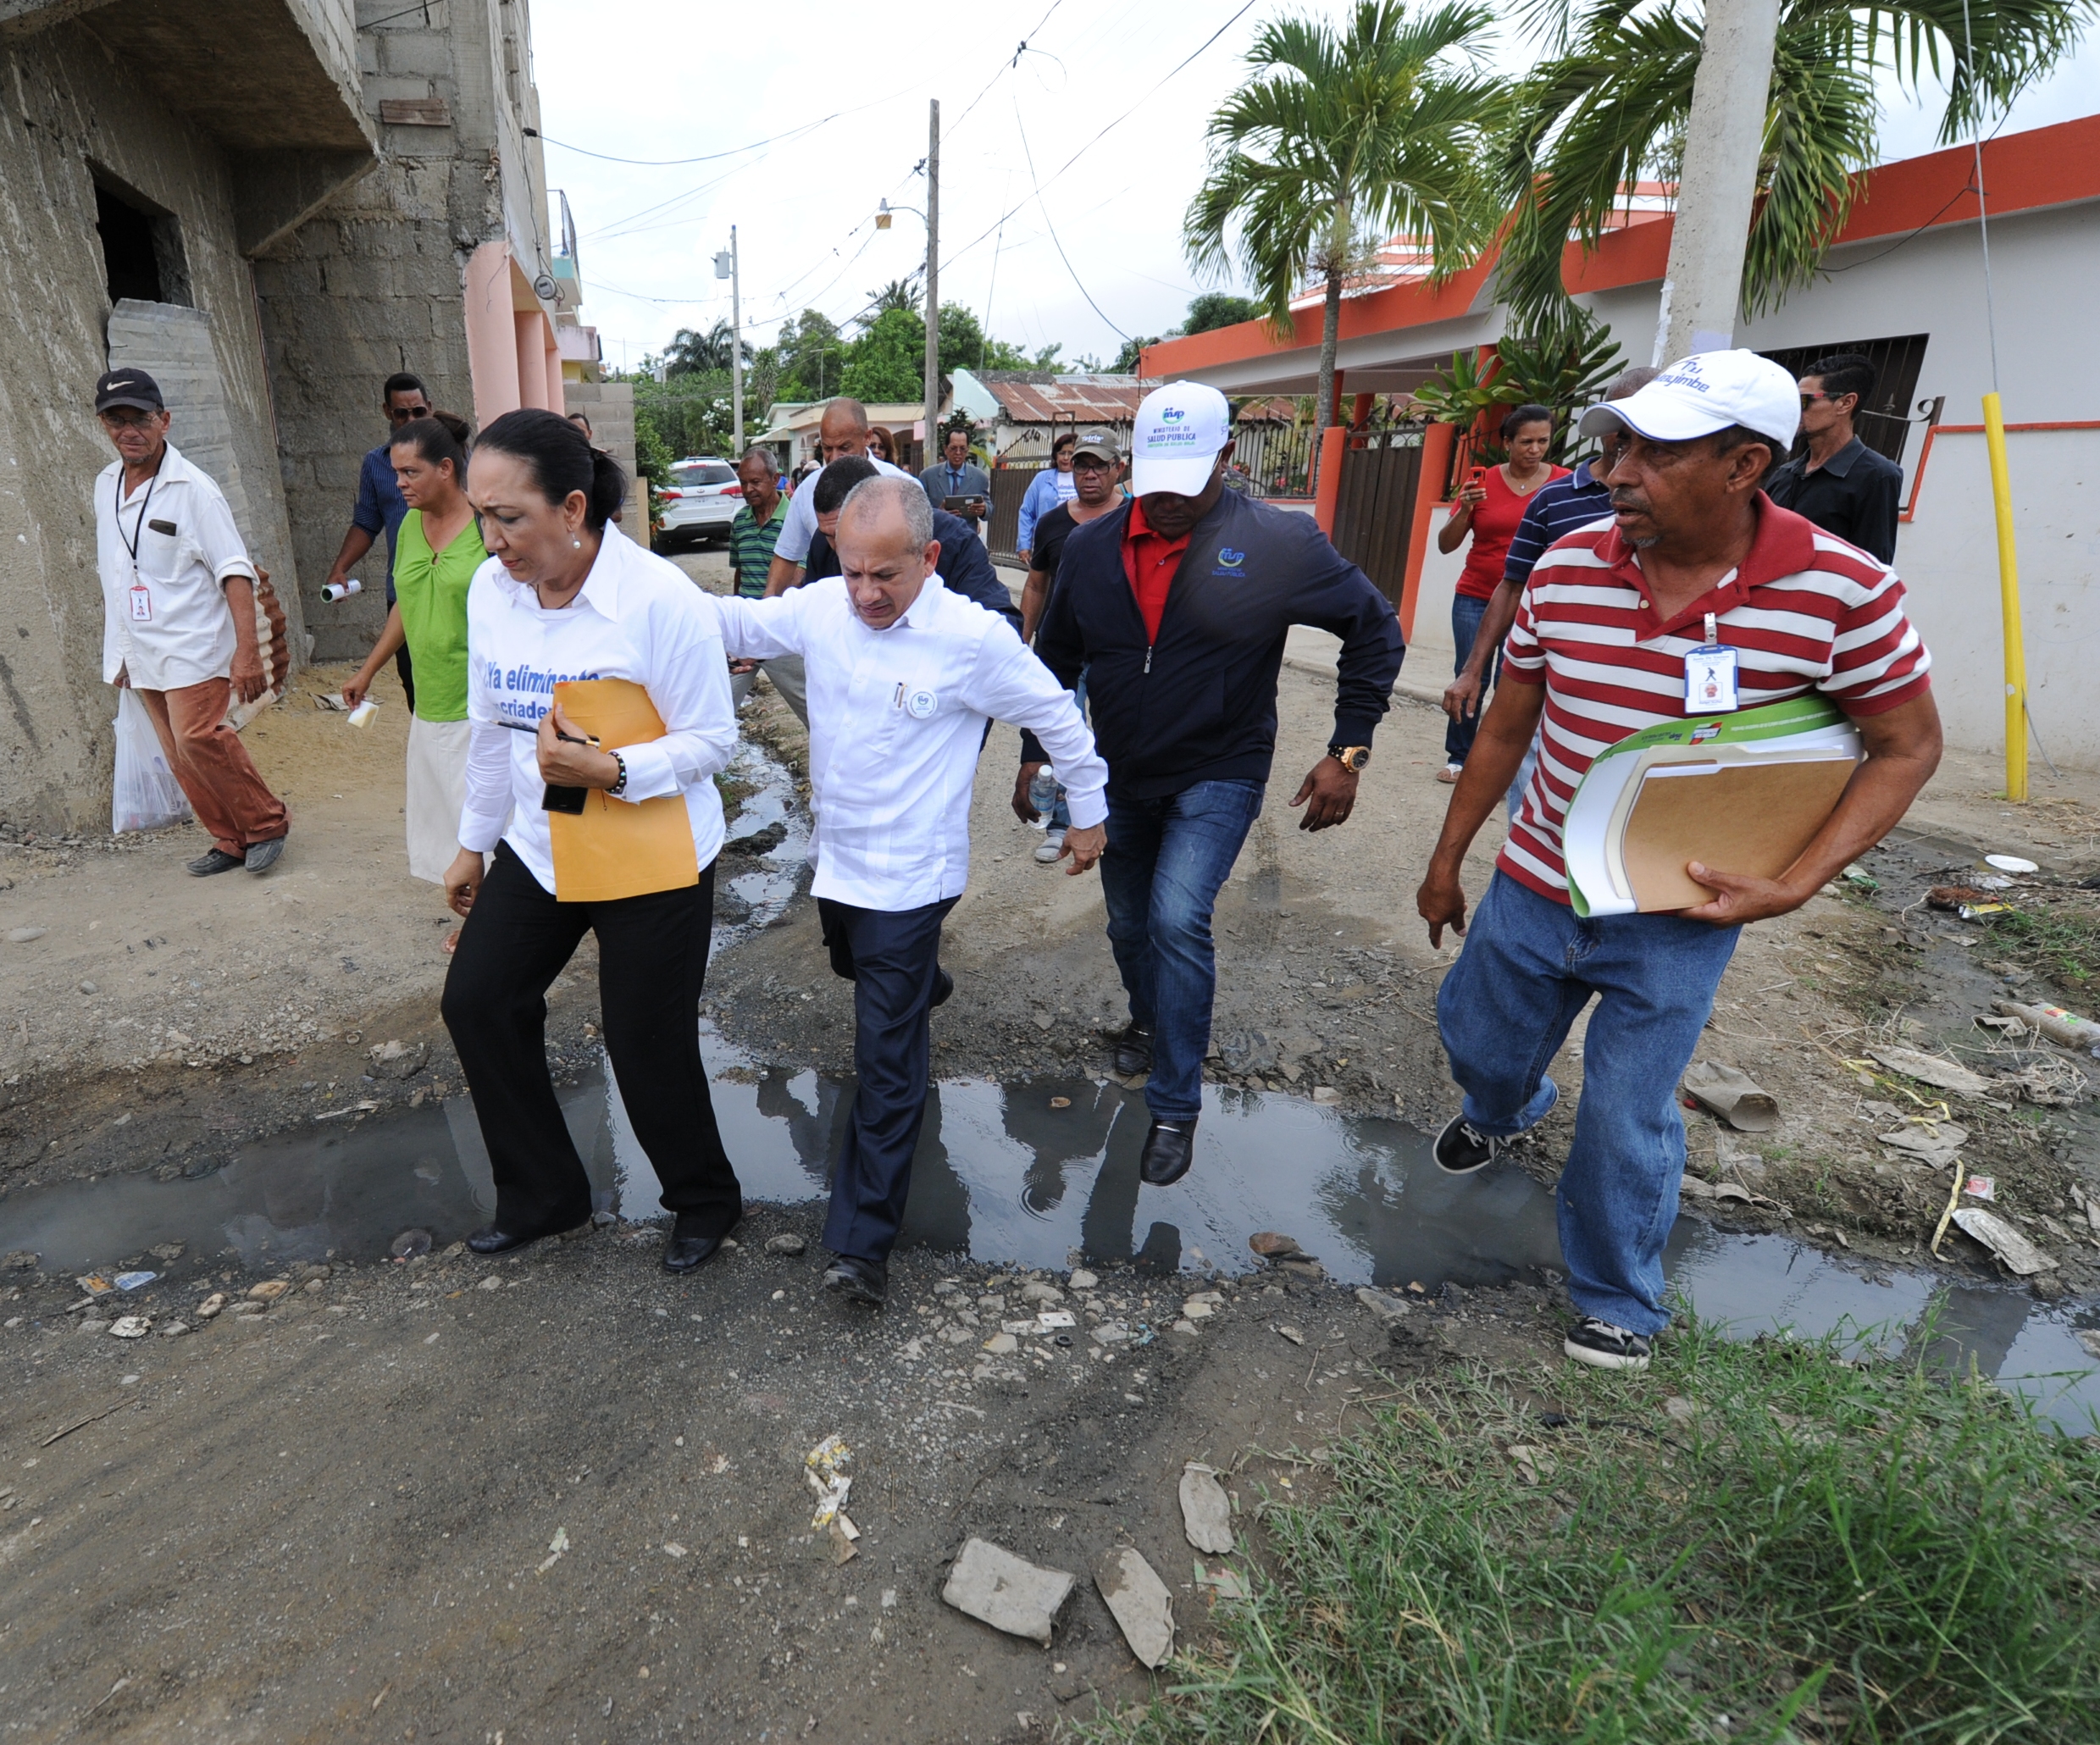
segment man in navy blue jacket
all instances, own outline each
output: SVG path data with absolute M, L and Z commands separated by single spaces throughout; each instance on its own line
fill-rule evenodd
M 1139 1166 L 1144 1182 L 1164 1186 L 1185 1174 L 1192 1158 L 1215 989 L 1213 903 L 1260 809 L 1276 745 L 1277 676 L 1289 626 L 1313 625 L 1342 638 L 1333 739 L 1290 803 L 1307 808 L 1299 828 L 1317 830 L 1345 823 L 1405 651 L 1394 609 L 1307 518 L 1224 490 L 1233 446 L 1228 404 L 1215 389 L 1183 381 L 1153 391 L 1140 406 L 1133 437 L 1131 502 L 1076 529 L 1068 540 L 1036 641 L 1037 653 L 1068 689 L 1086 672 L 1095 742 L 1109 765 L 1107 850 L 1100 863 L 1110 939 L 1130 1003 L 1130 1023 L 1116 1044 L 1115 1068 L 1127 1077 L 1150 1071 L 1145 1094 L 1152 1118 Z M 1028 788 L 1044 756 L 1026 734 L 1013 807 L 1032 823 Z

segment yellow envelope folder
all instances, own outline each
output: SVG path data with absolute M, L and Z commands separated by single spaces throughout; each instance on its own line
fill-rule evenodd
M 590 789 L 582 815 L 549 813 L 557 898 L 562 901 L 605 901 L 691 886 L 698 882 L 699 870 L 686 803 L 683 795 L 665 795 L 635 803 L 611 799 L 602 789 Z M 611 751 L 661 739 L 666 728 L 642 686 L 624 679 L 559 682 L 554 697 L 569 719 Z

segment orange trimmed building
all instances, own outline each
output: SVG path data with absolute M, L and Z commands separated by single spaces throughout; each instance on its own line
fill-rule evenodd
M 1883 378 L 1862 435 L 1904 466 L 1906 511 L 1896 562 L 1936 657 L 1936 683 L 1952 743 L 1984 751 L 2000 745 L 2003 722 L 1995 535 L 1979 407 L 1993 369 L 1970 147 L 1883 164 L 1865 175 L 1847 224 L 1817 279 L 1765 314 L 1738 324 L 1737 341 L 1798 368 L 1819 352 L 1867 349 Z M 1996 377 L 2009 424 L 2033 723 L 2058 765 L 2100 767 L 2100 358 L 2086 313 L 2100 279 L 2100 114 L 1989 141 L 1983 152 L 1997 340 Z M 1360 423 L 1377 395 L 1409 392 L 1445 366 L 1454 352 L 1492 345 L 1504 335 L 1506 311 L 1493 299 L 1492 258 L 1437 286 L 1410 272 L 1399 250 L 1385 274 L 1344 297 L 1338 353 L 1337 412 Z M 1430 539 L 1449 472 L 1452 429 L 1432 425 L 1405 502 L 1349 496 L 1345 433 L 1330 431 L 1316 513 L 1346 549 L 1377 550 L 1411 645 L 1403 688 L 1433 696 L 1449 673 L 1449 595 L 1465 554 L 1441 557 Z M 1650 361 L 1673 220 L 1645 197 L 1591 253 L 1571 244 L 1563 269 L 1571 294 L 1612 330 L 1628 363 Z M 1203 380 L 1233 396 L 1311 394 L 1316 376 L 1322 311 L 1316 302 L 1297 312 L 1293 335 L 1279 344 L 1258 321 L 1161 342 L 1144 354 L 1145 377 Z

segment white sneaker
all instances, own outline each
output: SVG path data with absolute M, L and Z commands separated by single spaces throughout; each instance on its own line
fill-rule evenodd
M 1564 1353 L 1571 1360 L 1599 1368 L 1641 1371 L 1648 1369 L 1651 1359 L 1651 1342 L 1648 1338 L 1594 1317 L 1585 1316 L 1568 1332 L 1564 1340 Z
M 1060 857 L 1063 849 L 1065 833 L 1062 829 L 1046 830 L 1044 841 L 1033 850 L 1033 858 L 1039 863 L 1054 864 Z

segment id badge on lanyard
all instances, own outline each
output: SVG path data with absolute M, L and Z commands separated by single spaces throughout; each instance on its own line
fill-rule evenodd
M 1734 712 L 1740 707 L 1738 688 L 1738 650 L 1717 641 L 1716 616 L 1710 612 L 1704 615 L 1704 644 L 1688 651 L 1685 657 L 1685 704 L 1687 714 L 1699 715 Z
M 128 591 L 130 622 L 139 623 L 152 623 L 152 591 L 135 567 L 135 582 Z

